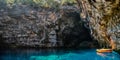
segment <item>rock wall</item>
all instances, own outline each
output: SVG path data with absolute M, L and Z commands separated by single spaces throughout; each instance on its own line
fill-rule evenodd
M 57 10 L 53 8 L 46 8 L 31 6 L 26 4 L 22 4 L 14 5 L 11 7 L 6 6 L 8 5 L 2 4 L 0 7 L 0 34 L 2 39 L 0 40 L 3 41 L 0 43 L 5 43 L 9 44 L 9 46 L 17 47 L 21 46 L 36 47 L 94 47 L 93 45 L 93 41 L 90 35 L 90 30 L 84 26 L 84 20 L 83 22 L 79 15 L 79 9 L 75 6 L 68 6 L 66 5 L 61 7 L 60 10 Z M 86 45 L 83 44 L 86 43 Z M 3 44 L 2 45 L 3 47 Z
M 89 27 L 91 31 L 91 35 L 95 38 L 94 39 L 98 40 L 99 44 L 102 48 L 110 48 L 111 44 L 111 41 L 116 44 L 116 49 L 120 49 L 120 6 L 119 8 L 120 4 L 120 0 L 113 0 L 115 1 L 111 0 L 88 0 L 80 1 L 82 0 L 77 0 L 79 7 L 83 9 L 82 13 L 80 13 L 80 16 L 83 18 L 88 18 L 90 19 L 86 19 L 84 20 L 88 21 Z

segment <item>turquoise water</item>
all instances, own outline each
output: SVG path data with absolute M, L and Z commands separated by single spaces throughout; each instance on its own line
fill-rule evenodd
M 87 50 L 56 50 L 52 49 L 46 50 L 45 49 L 39 50 L 34 50 L 28 49 L 30 50 L 8 50 L 0 51 L 0 60 L 120 60 L 120 55 L 113 51 L 112 53 L 96 53 L 95 49 Z

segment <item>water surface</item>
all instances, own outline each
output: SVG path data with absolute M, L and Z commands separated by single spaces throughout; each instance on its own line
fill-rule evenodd
M 95 49 L 85 50 L 60 50 L 48 49 L 50 50 L 46 49 L 48 50 L 44 49 L 40 50 L 34 50 L 30 49 L 28 50 L 8 50 L 0 51 L 0 60 L 120 60 L 120 55 L 113 51 L 112 53 L 96 53 Z

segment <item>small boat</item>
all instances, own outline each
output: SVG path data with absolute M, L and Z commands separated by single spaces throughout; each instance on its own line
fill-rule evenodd
M 111 49 L 97 49 L 96 51 L 99 53 L 110 52 L 114 51 Z

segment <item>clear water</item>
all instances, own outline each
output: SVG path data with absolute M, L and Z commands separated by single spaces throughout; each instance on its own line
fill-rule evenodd
M 46 50 L 45 49 L 39 50 L 32 50 L 28 49 L 30 50 L 8 50 L 0 51 L 0 60 L 120 60 L 120 55 L 115 52 L 109 53 L 96 53 L 95 49 L 87 50 L 56 50 L 52 49 Z

